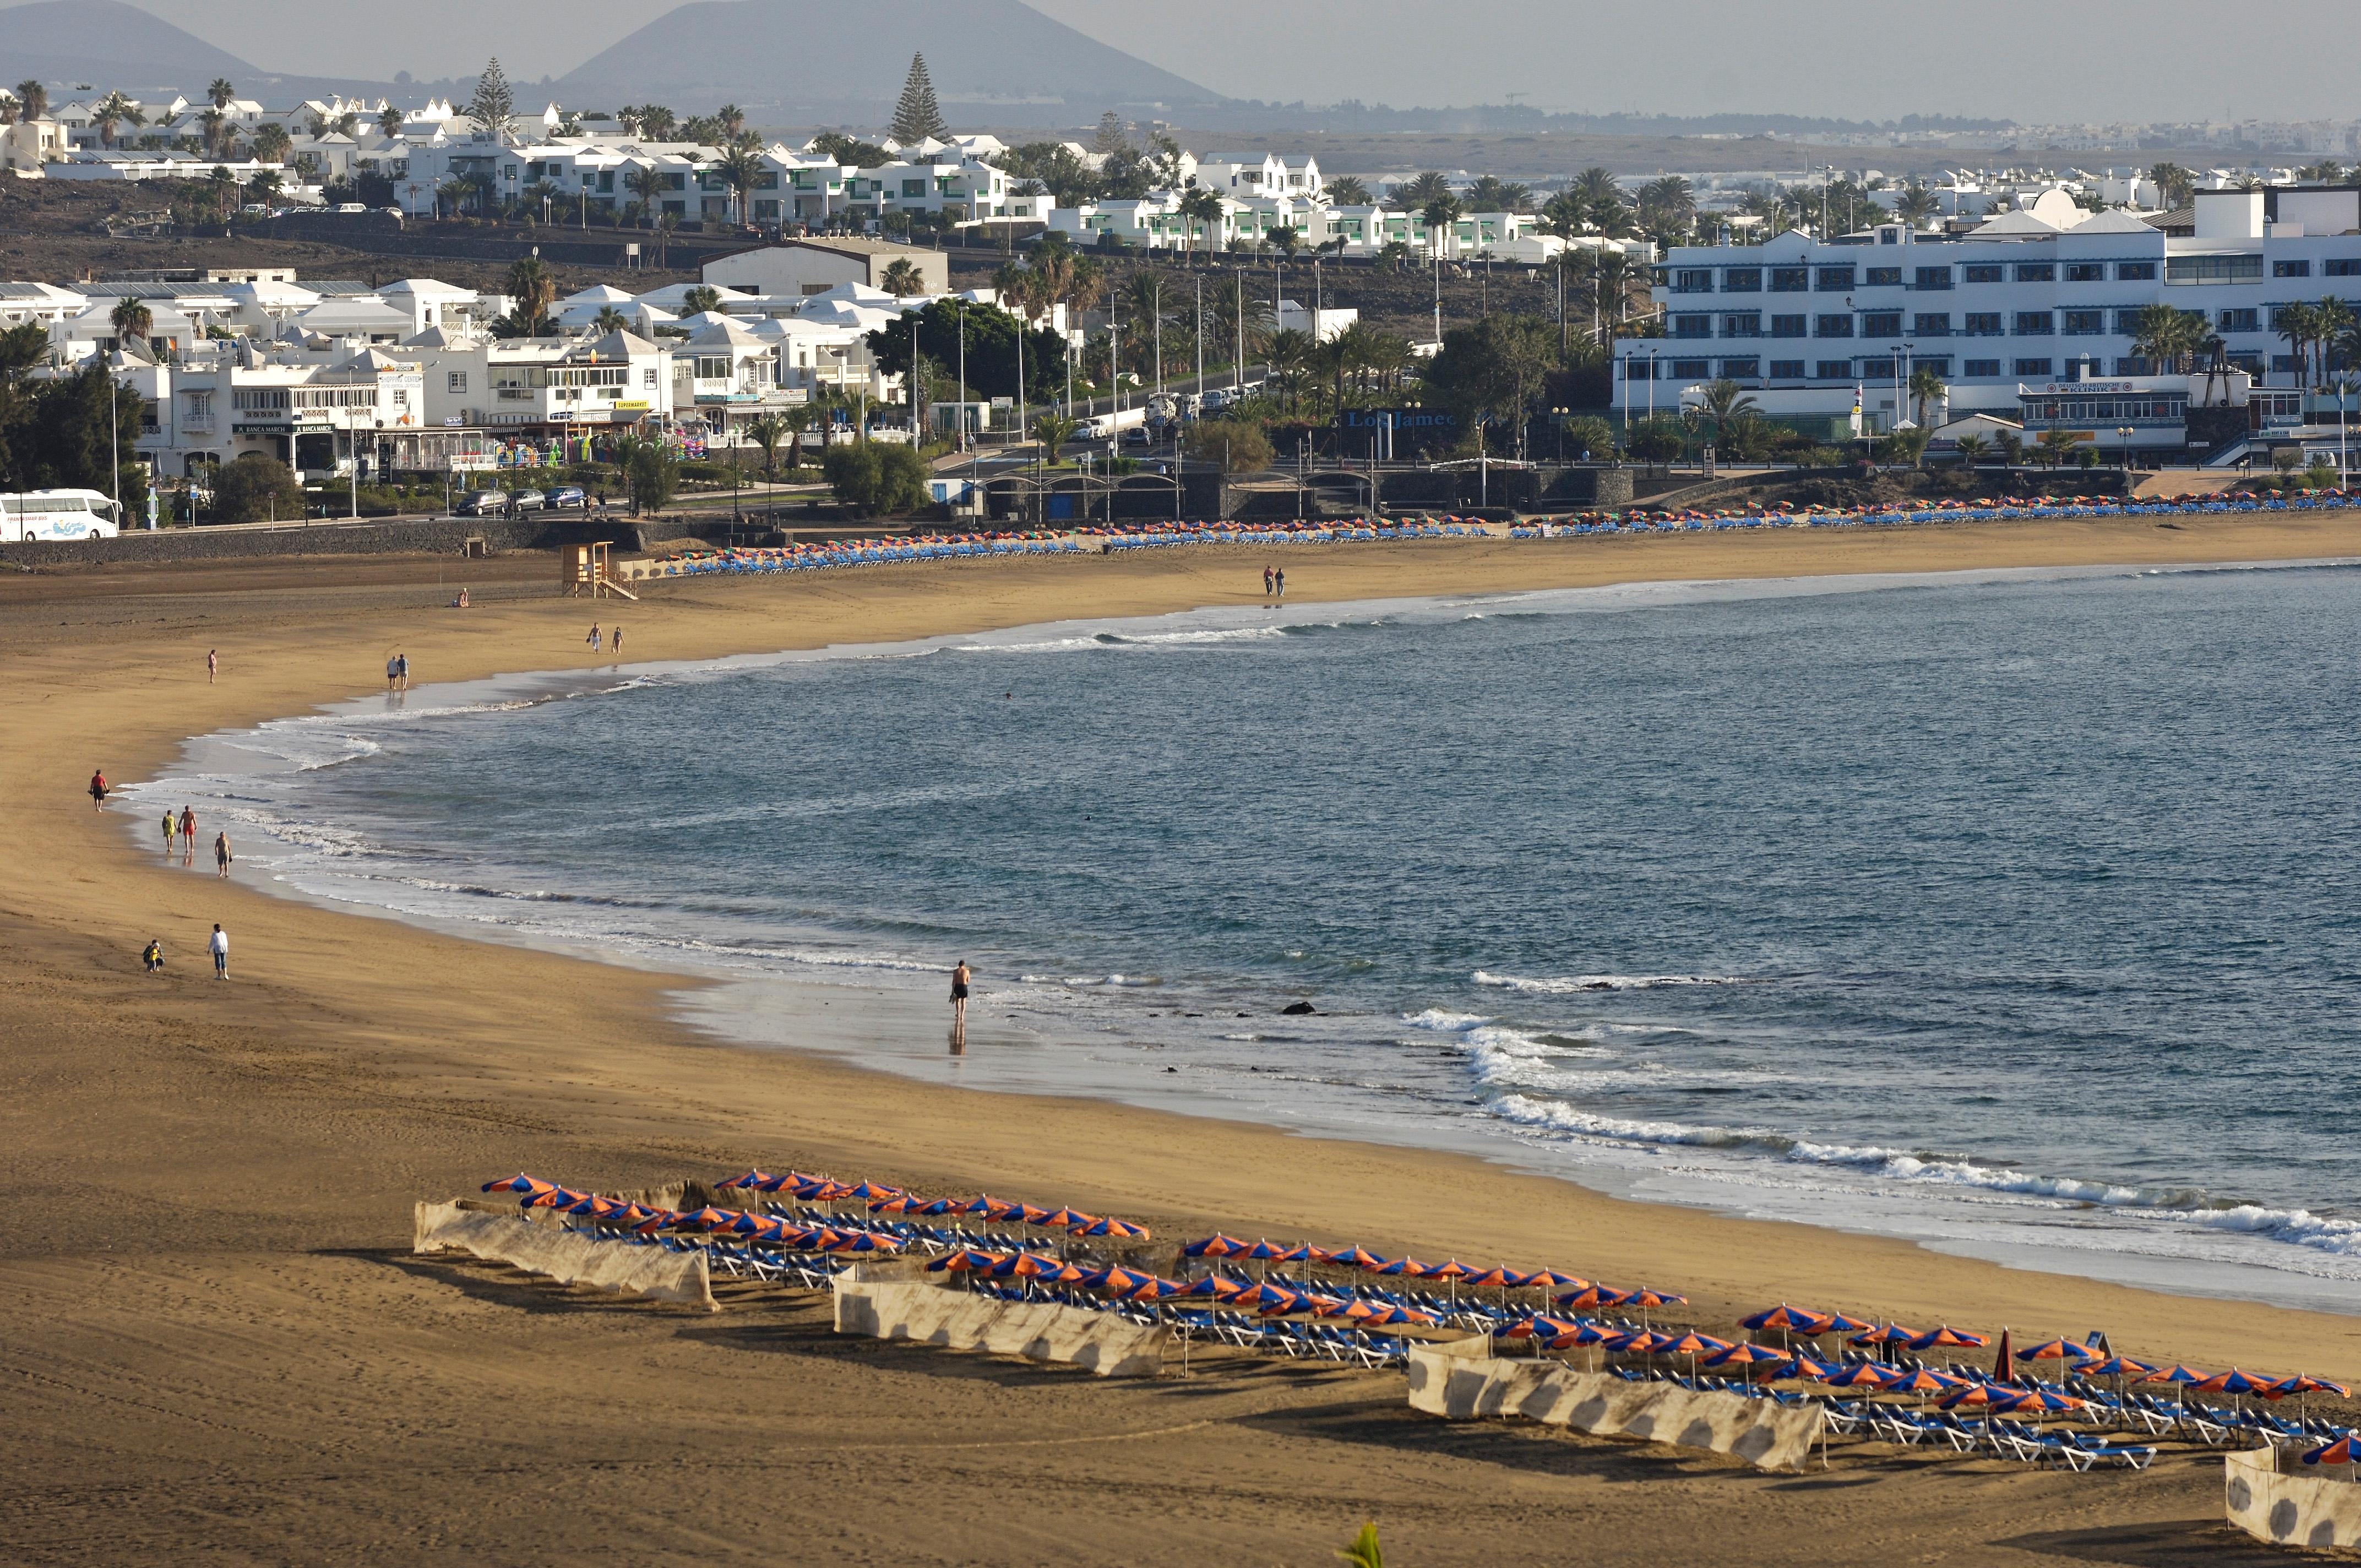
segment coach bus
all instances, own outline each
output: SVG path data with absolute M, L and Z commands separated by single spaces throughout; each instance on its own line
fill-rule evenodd
M 72 541 L 116 537 L 120 531 L 118 504 L 97 490 L 63 488 L 16 493 L 0 493 L 0 543 Z

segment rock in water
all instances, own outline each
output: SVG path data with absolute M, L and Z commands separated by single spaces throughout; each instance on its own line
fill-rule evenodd
M 1317 1009 L 1310 1003 L 1303 1000 L 1290 1004 L 1281 1010 L 1283 1015 L 1308 1015 L 1316 1014 Z

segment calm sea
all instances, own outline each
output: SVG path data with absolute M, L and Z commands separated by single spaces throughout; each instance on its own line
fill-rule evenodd
M 421 692 L 199 742 L 183 774 L 141 792 L 228 821 L 242 858 L 295 892 L 731 980 L 695 1003 L 699 1023 L 754 1044 L 814 1044 L 929 1078 L 1111 1096 L 1340 1135 L 1468 1149 L 1638 1196 L 1880 1232 L 2038 1267 L 2361 1311 L 2361 1150 L 2352 1137 L 2361 967 L 2356 794 L 2361 786 L 2361 569 L 2314 567 L 1670 586 L 1079 623 L 769 661 Z M 980 981 L 965 1051 L 946 1048 L 941 971 L 965 957 Z M 893 1023 L 852 1031 L 814 999 L 860 994 Z

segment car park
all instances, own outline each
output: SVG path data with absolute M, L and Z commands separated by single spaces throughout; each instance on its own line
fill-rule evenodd
M 509 499 L 514 510 L 520 512 L 541 510 L 547 509 L 547 497 L 540 489 L 523 489 L 510 493 Z
M 498 515 L 506 502 L 506 492 L 495 489 L 474 491 L 459 499 L 452 509 L 454 516 L 473 517 Z
M 580 508 L 585 504 L 586 493 L 581 487 L 567 485 L 554 488 L 547 492 L 545 503 L 547 510 L 557 510 L 568 508 Z

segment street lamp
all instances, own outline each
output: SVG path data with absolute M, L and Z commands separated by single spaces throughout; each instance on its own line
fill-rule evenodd
M 2115 428 L 2120 440 L 2119 465 L 2127 477 L 2129 467 L 2128 461 L 2132 439 L 2135 433 L 2135 427 L 2128 425 L 2121 425 Z

